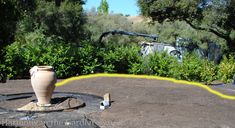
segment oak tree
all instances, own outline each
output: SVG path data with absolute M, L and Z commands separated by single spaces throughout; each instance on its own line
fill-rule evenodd
M 165 21 L 173 22 L 179 20 L 184 21 L 188 24 L 193 28 L 197 30 L 201 30 L 212 33 L 221 38 L 225 40 L 229 52 L 235 52 L 235 0 L 138 0 L 138 4 L 141 12 L 143 16 L 151 17 L 153 21 L 157 21 L 161 23 Z

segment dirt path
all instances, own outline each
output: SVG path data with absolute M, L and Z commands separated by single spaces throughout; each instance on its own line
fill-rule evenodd
M 55 91 L 74 92 L 79 92 L 93 94 L 101 96 L 107 92 L 111 93 L 111 97 L 113 101 L 111 108 L 100 112 L 92 113 L 86 116 L 101 127 L 111 127 L 118 128 L 122 127 L 133 128 L 139 127 L 144 128 L 195 128 L 231 128 L 235 127 L 235 100 L 230 100 L 222 99 L 198 87 L 187 85 L 176 84 L 165 81 L 153 80 L 139 79 L 117 78 L 109 78 L 101 77 L 99 78 L 87 79 L 79 81 L 74 81 L 63 86 L 57 87 Z M 10 81 L 5 84 L 0 84 L 0 93 L 9 93 L 32 92 L 29 80 L 18 80 L 14 81 Z M 235 92 L 229 92 L 230 94 L 235 95 Z

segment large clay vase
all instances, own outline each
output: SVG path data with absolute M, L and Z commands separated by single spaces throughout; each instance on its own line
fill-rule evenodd
M 52 66 L 34 66 L 34 67 L 30 69 L 31 79 L 31 83 L 36 96 L 38 101 L 37 104 L 37 105 L 42 106 L 49 106 L 51 105 L 50 102 L 52 95 L 53 92 L 55 87 L 56 80 L 56 76 L 54 70 Z

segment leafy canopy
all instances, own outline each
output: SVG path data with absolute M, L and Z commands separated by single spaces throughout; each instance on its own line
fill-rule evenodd
M 141 12 L 144 16 L 152 17 L 152 20 L 157 21 L 161 23 L 164 21 L 175 21 L 177 20 L 184 21 L 188 24 L 193 28 L 197 30 L 201 30 L 206 31 L 212 33 L 221 38 L 225 40 L 227 45 L 230 52 L 235 50 L 234 44 L 235 42 L 235 1 L 233 0 L 138 0 L 138 4 L 140 8 Z

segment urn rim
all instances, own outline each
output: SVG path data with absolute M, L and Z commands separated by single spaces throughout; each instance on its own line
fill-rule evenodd
M 53 71 L 54 70 L 52 66 L 37 66 L 37 70 L 40 71 Z

